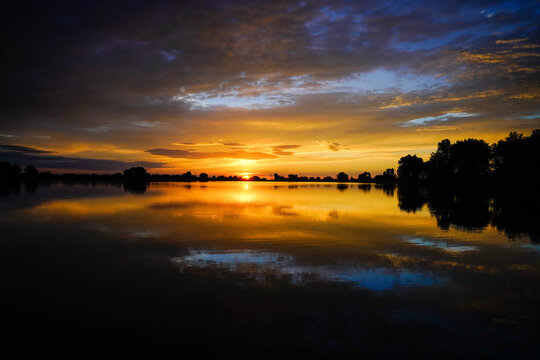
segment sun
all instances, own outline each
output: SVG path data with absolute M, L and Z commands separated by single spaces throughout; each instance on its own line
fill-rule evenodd
M 251 177 L 249 175 L 245 175 L 241 177 L 243 178 L 241 179 L 245 180 L 249 180 Z

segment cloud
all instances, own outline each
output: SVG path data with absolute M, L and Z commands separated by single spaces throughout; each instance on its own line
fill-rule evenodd
M 34 148 L 24 146 L 16 145 L 0 145 L 0 155 L 2 151 L 6 151 L 23 153 L 30 154 L 52 154 L 57 152 L 52 151 L 42 150 Z
M 223 158 L 234 159 L 257 160 L 278 158 L 276 157 L 278 156 L 261 152 L 251 152 L 240 150 L 229 152 L 200 152 L 188 150 L 156 148 L 157 149 L 150 149 L 145 151 L 154 155 L 163 156 L 171 158 L 200 159 Z
M 521 38 L 519 39 L 506 39 L 496 40 L 496 44 L 514 44 L 524 42 L 530 39 L 528 38 Z
M 530 115 L 520 116 L 521 119 L 525 119 L 529 120 L 540 119 L 540 112 L 538 112 Z
M 272 152 L 274 155 L 285 156 L 290 156 L 294 155 L 294 152 L 290 151 L 286 151 L 286 150 L 295 149 L 300 147 L 300 145 L 280 145 L 276 146 L 272 146 Z
M 345 149 L 349 149 L 347 147 L 339 143 L 335 142 L 326 141 L 325 144 L 329 150 L 333 151 L 337 151 Z
M 77 115 L 82 122 L 84 112 L 104 112 L 112 119 L 142 111 L 147 114 L 181 112 L 191 109 L 190 100 L 174 101 L 181 83 L 187 94 L 194 94 L 202 101 L 230 106 L 234 101 L 257 104 L 259 97 L 264 102 L 281 89 L 295 93 L 295 89 L 305 91 L 316 89 L 311 83 L 320 84 L 357 74 L 388 72 L 403 66 L 426 73 L 411 74 L 421 77 L 440 73 L 438 67 L 426 72 L 433 62 L 464 45 L 477 48 L 494 39 L 492 34 L 503 28 L 511 40 L 498 39 L 499 44 L 514 43 L 525 38 L 519 32 L 530 33 L 534 23 L 535 4 L 522 4 L 514 9 L 507 9 L 509 15 L 502 18 L 487 19 L 479 13 L 485 10 L 481 4 L 459 1 L 448 4 L 431 4 L 427 1 L 407 5 L 407 11 L 374 3 L 312 2 L 295 1 L 275 3 L 261 2 L 251 6 L 226 2 L 214 3 L 210 6 L 197 3 L 168 4 L 166 8 L 135 3 L 128 7 L 112 4 L 89 3 L 72 5 L 68 8 L 53 4 L 38 6 L 33 12 L 22 6 L 12 5 L 13 27 L 21 40 L 12 44 L 14 48 L 6 59 L 13 68 L 6 80 L 7 87 L 14 85 L 8 102 L 11 115 L 19 114 L 22 102 L 30 105 L 26 114 L 37 112 L 42 116 L 49 112 Z M 15 26 L 15 18 L 27 18 L 29 22 L 44 25 L 25 29 Z M 92 124 L 89 129 L 104 129 L 105 124 Z M 83 122 L 97 122 L 98 117 L 88 116 Z M 64 94 L 65 87 L 78 90 Z M 43 18 L 52 19 L 52 24 L 43 23 Z M 66 17 L 77 20 L 67 22 L 60 20 Z M 54 80 L 45 93 L 42 84 L 51 84 Z M 109 14 L 105 19 L 102 15 L 105 8 Z M 30 97 L 37 101 L 25 103 Z M 192 20 L 204 17 L 204 22 Z
M 205 146 L 213 146 L 220 145 L 238 147 L 242 147 L 247 145 L 245 145 L 240 143 L 234 142 L 214 141 L 210 141 L 212 142 L 177 142 L 173 143 L 173 145 L 186 146 L 192 147 Z
M 198 158 L 197 156 L 201 154 L 201 153 L 196 152 L 188 150 L 168 149 L 162 149 L 158 148 L 154 149 L 150 149 L 146 151 L 154 155 L 165 156 L 173 158 Z
M 141 161 L 133 161 L 133 162 L 114 160 L 86 158 L 69 157 L 49 155 L 34 155 L 28 152 L 13 151 L 0 152 L 2 160 L 17 164 L 21 166 L 33 165 L 40 169 L 55 169 L 75 171 L 89 171 L 118 172 L 131 167 L 140 166 L 151 169 L 164 167 L 166 163 L 161 162 Z
M 449 131 L 453 131 L 458 130 L 458 127 L 452 126 L 442 126 L 438 125 L 440 126 L 421 127 L 416 129 L 416 131 L 421 132 L 432 132 Z
M 223 142 L 220 144 L 227 146 L 240 147 L 245 146 L 244 144 L 233 142 Z
M 454 112 L 450 113 L 446 113 L 441 115 L 435 116 L 429 116 L 410 120 L 402 124 L 403 127 L 418 126 L 434 123 L 445 122 L 454 119 L 473 117 L 480 115 L 480 114 L 461 112 Z
M 431 95 L 419 96 L 417 94 L 403 95 L 396 96 L 391 102 L 380 107 L 380 109 L 388 109 L 420 105 L 427 105 L 436 103 L 459 102 L 470 102 L 471 100 L 503 97 L 509 93 L 502 89 L 491 89 L 483 91 L 470 91 L 472 90 L 460 91 L 456 88 L 453 92 L 444 91 L 434 92 Z
M 530 52 L 513 52 L 509 53 L 505 51 L 493 53 L 488 52 L 482 53 L 477 53 L 463 52 L 461 55 L 461 59 L 479 63 L 491 64 L 506 63 L 512 60 L 523 58 L 531 58 L 540 57 L 540 53 Z

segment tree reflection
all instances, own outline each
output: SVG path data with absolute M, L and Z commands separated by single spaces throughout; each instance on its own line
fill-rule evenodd
M 533 243 L 538 243 L 540 239 L 540 229 L 537 220 L 540 216 L 537 204 L 539 198 L 537 189 L 525 188 L 519 189 L 493 189 L 476 187 L 460 188 L 444 188 L 417 186 L 398 186 L 398 205 L 401 210 L 408 212 L 415 212 L 421 209 L 426 203 L 430 212 L 435 218 L 440 229 L 447 230 L 451 227 L 467 231 L 474 231 L 481 230 L 490 225 L 496 227 L 498 231 L 503 232 L 511 239 L 521 235 L 529 235 Z
M 358 189 L 362 191 L 368 193 L 366 192 L 370 192 L 371 188 L 371 184 L 358 184 Z
M 511 239 L 522 233 L 529 233 L 532 242 L 536 243 L 540 243 L 540 225 L 538 219 L 540 219 L 540 213 L 538 205 L 538 190 L 525 187 L 519 190 L 521 194 L 517 194 L 502 193 L 492 199 L 490 206 L 490 211 L 493 225 L 500 231 L 505 233 Z
M 1 183 L 0 181 L 0 197 L 9 196 L 12 194 L 17 194 L 19 193 L 21 189 L 21 185 L 19 182 L 11 183 Z
M 394 183 L 379 183 L 375 185 L 375 188 L 381 190 L 387 195 L 391 197 L 393 197 L 395 192 L 396 186 Z
M 135 194 L 143 194 L 146 192 L 147 188 L 147 184 L 146 182 L 138 181 L 125 181 L 123 184 L 124 191 Z
M 405 211 L 414 213 L 422 208 L 425 203 L 427 203 L 428 198 L 426 189 L 424 187 L 416 186 L 412 186 L 400 185 L 398 189 L 398 205 L 400 209 Z
M 432 215 L 434 215 L 437 221 L 437 225 L 443 230 L 447 230 L 452 226 L 459 229 L 472 231 L 473 230 L 480 230 L 486 227 L 490 223 L 489 202 L 489 198 L 485 193 L 472 191 L 457 192 L 433 191 L 428 198 L 428 206 Z

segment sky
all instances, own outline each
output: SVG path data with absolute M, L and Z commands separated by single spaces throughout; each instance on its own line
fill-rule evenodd
M 457 140 L 473 137 L 495 142 L 514 130 L 527 135 L 540 124 L 540 1 L 279 1 L 17 1 L 3 9 L 2 30 L 3 44 L 0 119 L 0 159 L 57 172 L 116 172 L 132 166 L 143 166 L 153 173 L 207 172 L 211 174 L 268 176 L 272 174 L 333 175 L 342 170 L 353 176 L 366 171 L 376 174 L 396 165 L 399 157 L 414 153 L 427 160 L 441 139 Z

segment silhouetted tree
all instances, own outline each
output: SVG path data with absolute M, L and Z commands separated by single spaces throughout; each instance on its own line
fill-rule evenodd
M 299 181 L 299 176 L 295 174 L 289 174 L 288 176 L 288 180 L 291 181 Z
M 11 174 L 12 168 L 11 164 L 9 162 L 5 161 L 0 161 L 0 177 L 2 178 L 6 178 Z
M 21 172 L 21 168 L 16 164 L 12 164 L 6 161 L 0 161 L 0 178 L 1 180 L 10 181 L 17 181 Z
M 179 177 L 180 181 L 194 181 L 196 180 L 196 176 L 194 175 L 189 171 L 188 171 L 185 173 L 180 175 Z
M 199 181 L 206 182 L 209 180 L 209 177 L 207 173 L 201 173 L 199 176 Z
M 26 179 L 37 179 L 39 176 L 39 172 L 37 168 L 31 165 L 29 165 L 25 167 L 24 172 Z
M 125 169 L 123 173 L 124 177 L 128 178 L 129 179 L 144 179 L 148 176 L 147 170 L 143 167 L 131 167 L 133 168 Z
M 399 159 L 399 165 L 397 173 L 400 181 L 408 181 L 410 182 L 415 181 L 419 181 L 422 173 L 424 169 L 424 164 L 423 159 L 414 155 L 408 155 Z
M 393 168 L 389 168 L 384 171 L 382 175 L 379 175 L 375 176 L 374 181 L 377 183 L 395 183 L 396 179 L 394 170 Z
M 484 140 L 470 139 L 458 141 L 451 146 L 451 163 L 454 169 L 455 176 L 461 179 L 466 179 L 468 180 L 477 179 L 487 174 L 490 168 L 491 150 L 490 146 Z
M 458 141 L 452 145 L 448 139 L 439 142 L 437 152 L 432 153 L 429 161 L 426 166 L 433 182 L 449 182 L 458 180 L 463 181 L 484 179 L 486 175 L 490 172 L 492 153 L 492 148 L 484 140 L 470 139 Z
M 368 172 L 364 172 L 360 174 L 359 173 L 357 181 L 360 182 L 370 182 L 372 181 L 371 174 Z
M 349 177 L 346 173 L 342 172 L 341 171 L 338 175 L 337 173 L 337 181 L 342 182 L 347 182 L 349 181 Z
M 524 181 L 536 179 L 540 176 L 540 129 L 535 129 L 528 138 L 516 132 L 511 132 L 507 138 L 499 141 L 492 146 L 492 163 L 493 171 L 498 180 L 509 181 L 515 179 L 520 181 Z
M 451 163 L 451 143 L 449 139 L 445 139 L 438 143 L 438 147 L 436 152 L 432 153 L 430 159 L 426 165 L 432 179 L 439 180 L 448 180 L 454 173 L 453 167 Z

